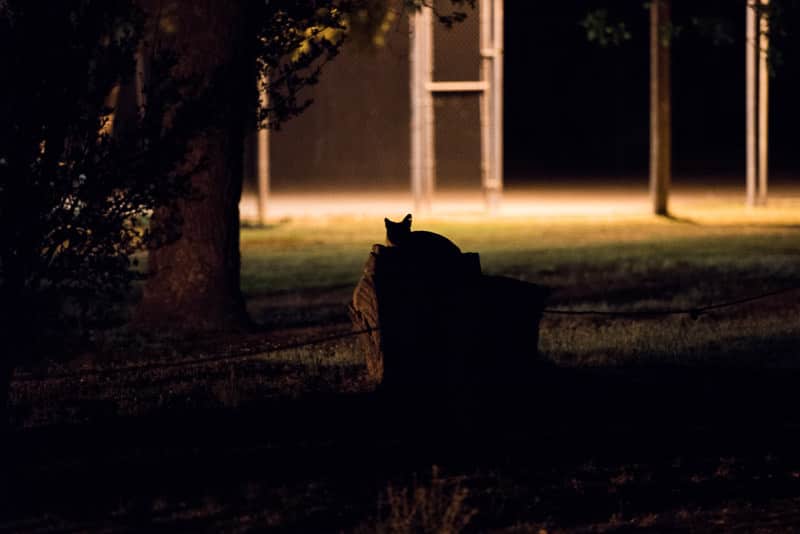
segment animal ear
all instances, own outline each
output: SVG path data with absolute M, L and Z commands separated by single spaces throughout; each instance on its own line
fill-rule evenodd
M 404 218 L 402 222 L 403 224 L 408 226 L 410 228 L 412 221 L 412 216 L 411 214 L 407 214 Z
M 388 218 L 384 218 L 384 222 L 386 227 L 388 228 L 392 223 Z

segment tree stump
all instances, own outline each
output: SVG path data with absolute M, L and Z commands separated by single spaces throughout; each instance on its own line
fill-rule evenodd
M 538 326 L 548 289 L 515 279 L 482 275 L 478 254 L 466 253 L 446 265 L 431 263 L 401 248 L 374 245 L 353 295 L 350 311 L 354 330 L 369 332 L 359 335 L 359 347 L 364 352 L 369 376 L 385 390 L 402 391 L 431 391 L 473 385 L 500 385 L 523 380 L 530 375 L 538 355 Z

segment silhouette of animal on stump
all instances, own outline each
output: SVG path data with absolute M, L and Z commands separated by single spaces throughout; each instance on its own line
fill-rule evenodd
M 412 217 L 408 214 L 400 223 L 385 219 L 387 246 L 374 245 L 365 265 L 363 274 L 355 289 L 349 311 L 355 330 L 370 330 L 359 337 L 369 374 L 381 389 L 397 392 L 444 391 L 479 385 L 505 385 L 526 380 L 533 373 L 538 354 L 538 327 L 548 290 L 541 286 L 510 278 L 482 275 L 478 253 L 464 253 L 447 237 L 432 232 L 411 230 Z
M 407 214 L 400 223 L 385 218 L 386 238 L 387 245 L 402 248 L 412 254 L 432 260 L 441 259 L 452 260 L 462 254 L 460 248 L 447 238 L 439 234 L 427 231 L 411 231 L 412 214 Z

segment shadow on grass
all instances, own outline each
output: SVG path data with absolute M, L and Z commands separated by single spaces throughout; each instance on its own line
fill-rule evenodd
M 692 219 L 684 217 L 681 217 L 671 213 L 666 213 L 668 214 L 660 215 L 659 217 L 671 222 L 690 225 L 697 226 L 702 226 L 698 222 Z
M 430 472 L 430 465 L 440 465 L 445 473 L 465 474 L 472 496 L 470 504 L 482 510 L 472 526 L 479 529 L 508 526 L 520 521 L 554 521 L 563 526 L 609 519 L 623 507 L 626 514 L 662 513 L 667 510 L 722 506 L 729 502 L 783 498 L 799 494 L 800 480 L 792 476 L 800 467 L 799 371 L 748 370 L 676 367 L 583 369 L 541 367 L 530 381 L 516 387 L 444 388 L 440 391 L 409 390 L 407 394 L 315 395 L 259 401 L 228 410 L 166 410 L 150 417 L 101 419 L 82 426 L 53 426 L 14 434 L 11 473 L 3 524 L 32 529 L 42 517 L 63 525 L 145 527 L 153 521 L 172 528 L 224 527 L 245 517 L 288 531 L 350 529 L 375 511 L 376 497 L 390 481 L 409 481 L 412 474 Z
M 285 226 L 291 222 L 291 219 L 286 218 L 274 223 L 261 223 L 249 221 L 240 221 L 240 228 L 244 230 L 274 230 Z
M 800 230 L 800 225 L 796 224 L 777 223 L 764 222 L 760 221 L 756 224 L 750 223 L 726 224 L 723 226 L 730 228 L 751 228 L 756 227 L 764 229 Z M 679 224 L 700 227 L 718 227 L 719 225 L 712 222 L 700 222 L 688 217 L 683 217 L 670 213 L 657 216 L 661 219 Z

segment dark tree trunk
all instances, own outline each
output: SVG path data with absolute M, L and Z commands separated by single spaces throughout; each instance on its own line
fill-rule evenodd
M 4 439 L 7 429 L 9 421 L 9 402 L 10 384 L 13 372 L 13 364 L 7 358 L 3 358 L 0 362 L 0 440 Z
M 143 297 L 134 318 L 137 325 L 184 331 L 241 330 L 249 324 L 240 287 L 239 206 L 242 185 L 242 154 L 247 115 L 252 111 L 248 97 L 253 94 L 255 65 L 251 40 L 255 37 L 249 32 L 246 2 L 225 0 L 172 1 L 172 10 L 163 9 L 166 2 L 159 3 L 158 10 L 142 1 L 150 17 L 158 17 L 159 46 L 177 54 L 178 63 L 173 70 L 173 75 L 199 81 L 181 94 L 184 99 L 206 99 L 208 115 L 188 144 L 186 168 L 199 163 L 199 167 L 190 174 L 195 195 L 190 199 L 180 201 L 178 207 L 182 221 L 181 237 L 176 241 L 150 252 L 148 262 L 150 276 L 145 284 Z M 165 221 L 168 214 L 163 211 L 154 216 L 154 224 Z
M 18 362 L 25 360 L 24 356 L 29 356 L 31 352 L 33 335 L 30 327 L 36 323 L 32 318 L 31 310 L 26 307 L 26 300 L 19 297 L 21 292 L 17 290 L 22 283 L 16 283 L 13 270 L 7 281 L 13 290 L 6 286 L 5 291 L 0 291 L 0 344 L 5 352 L 0 357 L 0 452 L 7 437 L 9 418 L 10 387 L 14 369 Z M 4 467 L 0 458 L 0 470 Z

